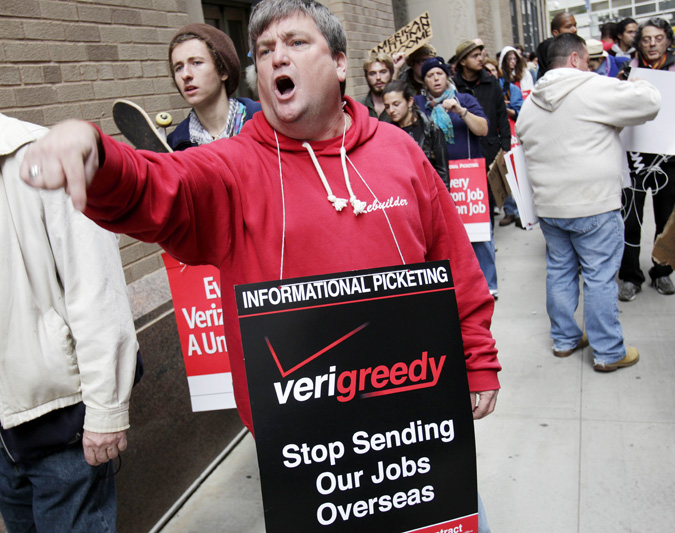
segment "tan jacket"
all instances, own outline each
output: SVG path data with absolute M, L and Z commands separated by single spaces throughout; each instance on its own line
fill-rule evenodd
M 29 187 L 19 179 L 19 168 L 27 145 L 45 133 L 44 129 L 0 114 L 0 421 L 5 428 L 10 428 L 39 417 L 53 410 L 83 401 L 86 407 L 84 429 L 95 432 L 115 432 L 129 428 L 128 410 L 136 363 L 137 343 L 116 237 L 96 225 L 74 209 L 69 197 L 62 191 L 40 191 Z

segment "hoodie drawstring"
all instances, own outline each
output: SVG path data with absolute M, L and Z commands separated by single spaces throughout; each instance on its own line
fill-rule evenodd
M 344 146 L 347 124 L 347 120 L 345 115 L 345 127 L 343 133 L 342 145 L 340 149 L 341 162 L 346 185 L 350 196 L 350 200 L 355 216 L 364 213 L 367 206 L 366 202 L 358 200 L 354 194 L 351 185 L 348 174 L 347 162 L 350 164 L 363 183 L 375 200 L 379 202 L 379 200 L 356 167 L 346 154 L 346 150 Z M 283 268 L 285 248 L 286 218 L 285 202 L 280 147 L 276 130 L 273 130 L 275 138 L 278 158 L 280 183 L 281 187 L 282 213 L 282 231 L 280 273 L 279 279 L 283 279 Z M 347 200 L 340 198 L 334 196 L 321 167 L 309 143 L 305 142 L 302 145 L 308 152 L 313 162 L 319 176 L 326 190 L 328 196 L 328 200 L 332 203 L 337 211 L 341 211 L 347 204 Z M 403 265 L 407 264 L 405 260 L 397 239 L 390 220 L 385 210 L 381 210 L 386 220 Z
M 344 146 L 347 124 L 347 118 L 345 114 L 345 124 L 343 132 L 342 143 L 340 150 L 341 162 L 346 186 L 350 197 L 349 202 L 352 206 L 355 217 L 365 212 L 366 202 L 358 200 L 353 192 L 349 178 L 348 170 L 346 162 L 346 150 Z M 341 211 L 347 204 L 347 200 L 342 198 L 337 198 L 332 192 L 325 175 L 317 159 L 311 146 L 307 141 L 301 145 L 307 150 L 326 191 L 328 201 L 332 203 L 336 211 Z
M 282 168 L 281 161 L 281 154 L 277 135 L 276 130 L 273 130 L 276 142 L 278 158 L 279 169 L 279 173 L 281 189 L 282 211 L 282 235 L 281 250 L 280 271 L 280 275 L 279 279 L 282 280 L 283 278 L 283 266 L 285 247 L 286 222 L 285 199 L 284 192 Z

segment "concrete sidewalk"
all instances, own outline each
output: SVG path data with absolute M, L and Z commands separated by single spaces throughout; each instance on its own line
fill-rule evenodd
M 590 348 L 563 360 L 552 356 L 545 302 L 545 244 L 539 228 L 527 232 L 512 227 L 496 228 L 497 262 L 500 287 L 492 329 L 500 352 L 502 388 L 495 413 L 476 423 L 479 486 L 493 533 L 602 533 L 639 532 L 649 533 L 673 531 L 675 520 L 675 365 L 675 296 L 662 296 L 646 285 L 633 303 L 619 303 L 626 342 L 640 349 L 641 359 L 636 366 L 607 374 L 594 373 Z M 265 531 L 253 439 L 248 434 L 161 531 L 165 533 L 205 532 L 256 533 Z M 642 268 L 648 267 L 654 224 L 644 226 Z M 650 211 L 645 213 L 646 221 L 654 220 Z

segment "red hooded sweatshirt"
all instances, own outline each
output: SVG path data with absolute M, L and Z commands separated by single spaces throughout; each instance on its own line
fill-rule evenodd
M 188 265 L 210 264 L 220 268 L 224 324 L 238 410 L 245 425 L 251 428 L 251 416 L 233 286 L 239 284 L 445 259 L 449 259 L 455 288 L 471 391 L 498 390 L 497 372 L 501 369 L 490 330 L 493 300 L 449 193 L 415 141 L 400 128 L 369 118 L 367 108 L 345 97 L 352 124 L 343 136 L 307 144 L 274 132 L 262 113 L 257 113 L 238 136 L 167 155 L 136 150 L 102 134 L 103 164 L 88 191 L 87 215 L 105 228 L 148 242 L 157 242 L 172 256 Z M 339 211 L 328 198 L 344 199 L 347 205 Z M 349 202 L 352 189 L 356 210 Z

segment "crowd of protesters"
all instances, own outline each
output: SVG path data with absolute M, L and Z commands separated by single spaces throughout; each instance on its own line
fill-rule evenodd
M 369 92 L 362 101 L 371 117 L 389 123 L 371 139 L 367 133 L 374 122 L 367 117 L 364 108 L 347 99 L 342 102 L 346 72 L 346 44 L 340 24 L 332 14 L 316 13 L 326 9 L 313 2 L 296 3 L 290 12 L 282 11 L 281 0 L 267 0 L 258 6 L 257 33 L 252 30 L 251 42 L 256 53 L 258 74 L 269 81 L 273 72 L 272 61 L 267 54 L 270 43 L 285 46 L 279 35 L 289 35 L 299 27 L 314 37 L 314 62 L 297 58 L 298 70 L 293 79 L 258 85 L 265 90 L 261 95 L 262 105 L 249 99 L 232 97 L 239 83 L 240 65 L 232 41 L 222 32 L 204 24 L 195 24 L 184 27 L 172 39 L 169 49 L 169 61 L 174 84 L 193 110 L 167 139 L 176 152 L 209 144 L 215 140 L 237 136 L 236 146 L 248 142 L 250 150 L 225 150 L 221 145 L 202 148 L 202 153 L 223 161 L 216 168 L 231 185 L 232 190 L 241 188 L 244 198 L 248 185 L 238 176 L 248 176 L 252 164 L 258 165 L 256 175 L 283 180 L 281 173 L 281 151 L 307 180 L 316 172 L 322 179 L 313 184 L 319 191 L 316 197 L 325 198 L 324 191 L 338 213 L 348 202 L 332 194 L 310 144 L 301 141 L 312 138 L 329 143 L 341 138 L 343 142 L 329 148 L 336 154 L 345 152 L 345 138 L 350 146 L 359 143 L 378 148 L 402 139 L 411 144 L 399 158 L 401 165 L 389 160 L 385 179 L 381 177 L 375 162 L 365 155 L 353 156 L 361 168 L 371 169 L 383 188 L 403 187 L 407 178 L 406 169 L 412 174 L 426 168 L 426 156 L 447 189 L 450 189 L 449 161 L 484 158 L 487 168 L 517 141 L 516 130 L 521 112 L 530 116 L 530 124 L 542 126 L 548 119 L 538 119 L 534 112 L 535 100 L 545 100 L 548 94 L 557 92 L 553 81 L 563 77 L 562 69 L 584 71 L 584 79 L 596 75 L 614 79 L 602 86 L 617 92 L 627 85 L 631 69 L 639 68 L 675 72 L 675 57 L 672 52 L 673 30 L 663 19 L 651 19 L 641 24 L 628 18 L 615 25 L 605 25 L 600 40 L 573 38 L 569 44 L 561 36 L 577 33 L 576 21 L 571 13 L 560 13 L 553 18 L 551 26 L 552 37 L 542 42 L 535 52 L 526 57 L 521 46 L 506 46 L 493 58 L 489 57 L 484 43 L 478 38 L 461 42 L 447 62 L 432 44 L 426 44 L 407 56 L 379 54 L 368 58 L 363 65 Z M 150 204 L 158 199 L 150 194 L 144 196 L 145 202 L 131 223 L 123 216 L 115 222 L 106 217 L 109 206 L 100 197 L 97 211 L 96 190 L 91 191 L 90 215 L 112 229 L 133 233 L 133 228 L 152 227 L 152 239 L 196 263 L 210 263 L 223 268 L 225 281 L 231 286 L 236 283 L 257 281 L 276 277 L 276 257 L 258 257 L 254 251 L 271 250 L 276 233 L 262 223 L 252 231 L 233 220 L 232 227 L 221 222 L 229 219 L 227 209 L 236 210 L 236 200 L 231 200 L 224 188 L 216 191 L 222 201 L 212 203 L 210 194 L 188 195 L 180 199 L 184 212 L 179 214 L 193 226 L 185 239 L 176 236 L 182 218 L 174 219 L 178 200 L 164 183 L 186 180 L 202 192 L 212 189 L 214 168 L 197 157 L 177 154 L 174 164 L 164 160 L 167 172 L 156 170 L 151 178 L 163 196 L 154 206 L 165 214 L 152 221 Z M 56 406 L 45 407 L 35 393 L 38 386 L 51 391 L 43 382 L 27 384 L 18 396 L 36 396 L 34 411 L 22 417 L 3 417 L 0 436 L 12 438 L 17 451 L 40 458 L 39 472 L 44 470 L 43 457 L 51 457 L 56 462 L 66 464 L 60 453 L 64 447 L 74 452 L 72 472 L 84 471 L 85 463 L 109 469 L 113 458 L 126 448 L 125 432 L 128 427 L 128 397 L 134 381 L 142 372 L 128 311 L 123 314 L 116 302 L 110 301 L 111 307 L 119 311 L 119 322 L 128 330 L 122 343 L 119 339 L 108 339 L 97 330 L 101 341 L 118 348 L 119 354 L 110 357 L 110 364 L 100 372 L 121 376 L 120 392 L 110 393 L 95 379 L 90 392 L 83 385 L 81 393 L 68 389 Z M 434 240 L 438 257 L 450 257 L 456 284 L 471 390 L 471 401 L 475 419 L 487 416 L 494 409 L 499 386 L 496 374 L 500 368 L 488 325 L 494 303 L 483 287 L 483 282 L 448 194 L 444 190 L 442 195 L 431 194 L 420 203 L 420 210 L 427 209 L 441 196 L 443 213 L 448 220 L 448 228 L 435 229 L 440 235 Z M 662 232 L 675 204 L 675 158 L 661 154 L 630 152 L 627 156 L 631 184 L 623 190 L 621 209 L 625 226 L 623 253 L 617 265 L 619 284 L 612 284 L 616 272 L 611 272 L 611 286 L 602 297 L 630 301 L 634 299 L 646 279 L 639 262 L 641 229 L 646 194 L 651 188 L 657 236 Z M 141 162 L 145 156 L 130 152 L 88 125 L 67 124 L 56 128 L 47 140 L 23 150 L 24 146 L 35 143 L 45 132 L 0 116 L 6 129 L 13 132 L 16 139 L 6 147 L 12 164 L 3 167 L 4 175 L 18 183 L 21 160 L 26 153 L 27 161 L 23 163 L 22 177 L 32 183 L 49 174 L 57 165 L 39 165 L 41 152 L 45 161 L 69 156 L 103 151 L 107 154 L 97 180 L 124 181 L 130 191 L 140 179 L 127 164 L 124 176 L 114 164 L 124 167 L 120 160 Z M 411 263 L 428 259 L 425 247 L 403 241 L 403 252 L 393 229 L 389 227 L 398 252 L 394 255 L 394 247 L 384 252 L 371 245 L 368 255 L 346 256 L 340 252 L 344 225 L 336 232 L 334 223 L 310 224 L 296 222 L 296 227 L 303 228 L 301 244 L 312 252 L 290 248 L 285 252 L 285 227 L 286 207 L 282 208 L 284 220 L 280 263 L 282 276 L 284 265 L 288 275 L 309 275 L 324 270 L 366 268 L 396 262 L 404 252 Z M 41 505 L 68 509 L 75 516 L 89 503 L 93 507 L 100 506 L 101 502 L 74 501 L 80 497 L 71 494 L 70 501 L 55 503 L 34 501 L 26 475 L 18 471 L 13 461 L 0 462 L 0 473 L 5 481 L 0 484 L 0 510 L 10 526 L 30 528 L 34 521 L 33 506 Z M 59 206 L 45 206 L 38 193 L 32 193 L 31 204 L 17 196 L 11 200 L 34 208 L 35 220 L 17 219 L 45 237 L 42 253 L 53 267 L 49 279 L 53 282 L 45 293 L 59 301 L 70 300 L 68 306 L 76 306 L 77 302 L 69 293 L 75 290 L 67 282 L 89 262 L 60 264 L 61 249 L 49 243 L 50 216 L 65 218 L 60 210 L 67 204 L 59 198 Z M 556 320 L 550 310 L 555 356 L 564 357 L 590 344 L 594 351 L 596 371 L 608 372 L 636 364 L 639 359 L 638 350 L 624 347 L 622 337 L 615 344 L 612 357 L 598 358 L 601 343 L 607 341 L 601 332 L 614 325 L 596 320 L 593 330 L 585 334 L 576 326 L 560 332 L 561 342 L 556 344 L 555 331 L 563 320 Z M 493 226 L 497 203 L 489 188 L 490 240 L 471 243 L 491 296 L 497 301 L 498 293 Z M 52 407 L 58 416 L 69 416 L 71 407 L 78 410 L 69 422 L 81 443 L 73 450 L 70 433 L 61 432 L 64 442 L 41 442 L 37 450 L 32 437 L 49 424 L 63 425 L 60 419 L 44 418 Z M 631 85 L 630 103 L 623 104 L 627 108 L 643 104 L 652 110 L 639 120 L 658 112 L 659 98 L 647 82 Z M 250 426 L 248 397 L 241 356 L 236 345 L 230 353 L 237 365 L 235 387 L 242 419 Z M 286 124 L 281 101 L 303 83 L 309 89 L 304 92 L 297 90 L 303 111 L 312 108 L 312 112 L 302 116 L 298 126 Z M 574 240 L 557 234 L 552 239 L 552 227 L 561 225 L 556 220 L 580 220 L 578 213 L 567 219 L 563 208 L 551 210 L 547 205 L 548 211 L 540 213 L 546 220 L 548 255 L 552 252 L 553 241 Z M 649 271 L 652 286 L 662 295 L 675 294 L 675 288 L 670 278 L 672 267 L 654 264 Z M 248 220 L 267 221 L 267 211 L 276 199 L 260 202 L 257 194 L 250 194 L 251 204 L 243 207 L 253 214 Z M 364 232 L 352 224 L 349 237 L 355 242 L 375 242 L 386 228 L 374 224 Z M 565 259 L 575 277 L 580 269 L 585 278 L 592 271 L 572 245 Z M 510 197 L 503 204 L 504 216 L 498 223 L 503 227 L 513 224 L 522 227 L 515 201 Z M 614 128 L 630 124 L 633 119 L 615 122 L 596 119 L 612 146 L 617 146 Z M 107 483 L 107 495 L 102 504 L 107 510 L 110 523 L 115 521 L 115 488 Z M 64 155 L 53 149 L 61 138 L 71 139 L 70 133 L 82 150 L 72 150 Z M 316 19 L 328 20 L 338 29 L 335 43 L 330 43 Z M 30 278 L 19 259 L 6 269 L 15 277 Z M 237 314 L 230 311 L 226 328 L 228 338 L 238 340 L 238 330 L 232 319 Z M 47 350 L 49 342 L 41 337 L 37 341 L 45 346 L 24 348 L 17 340 L 15 352 Z M 83 219 L 68 202 L 67 219 L 73 219 L 73 228 L 79 228 Z M 84 357 L 77 362 L 83 366 L 78 372 L 67 369 L 74 381 L 85 376 L 88 362 Z M 364 214 L 364 204 L 353 195 L 349 200 L 355 215 Z M 269 148 L 260 159 L 252 163 L 248 154 L 255 152 L 256 145 Z M 299 221 L 305 214 L 305 205 L 297 201 L 298 208 L 288 213 Z M 201 256 L 213 248 L 214 236 L 203 228 L 218 230 L 220 238 L 210 257 Z M 438 182 L 431 170 L 416 179 L 425 184 Z M 9 249 L 15 258 L 23 257 L 18 238 Z M 80 161 L 88 172 L 89 183 L 95 177 L 91 161 Z M 480 503 L 479 531 L 489 531 Z M 27 281 L 24 285 L 13 284 L 13 290 L 29 293 L 33 289 Z M 97 317 L 80 311 L 81 319 L 90 326 Z M 394 126 L 404 130 L 423 149 L 423 154 Z M 120 400 L 107 403 L 96 399 L 97 393 Z M 622 179 L 617 174 L 615 183 L 606 185 L 611 195 Z M 243 235 L 248 232 L 257 245 L 249 248 Z M 72 339 L 66 338 L 62 347 L 70 356 Z M 308 151 L 314 166 L 307 166 L 306 159 L 297 155 Z M 213 204 L 222 210 L 222 216 L 208 214 Z M 609 199 L 602 203 L 618 213 L 619 207 Z M 305 197 L 304 185 L 288 194 Z M 347 187 L 351 189 L 346 162 L 342 162 Z M 84 185 L 72 187 L 68 185 L 71 194 L 84 191 Z M 5 316 L 5 337 L 11 340 L 9 322 Z M 327 221 L 333 210 L 326 213 L 319 208 L 316 212 Z M 425 233 L 429 228 L 412 227 L 410 233 Z M 76 246 L 67 240 L 70 254 L 74 259 Z M 125 190 L 123 186 L 118 194 L 121 204 L 128 204 L 123 197 Z M 55 523 L 46 512 L 38 511 L 48 523 Z M 255 265 L 251 272 L 243 272 L 242 264 Z M 240 136 L 243 125 L 249 121 L 254 124 Z M 204 246 L 191 246 L 197 234 Z M 618 323 L 618 310 L 612 308 L 612 320 Z M 574 119 L 572 114 L 558 112 L 567 121 Z M 585 104 L 592 100 L 593 92 L 586 91 Z M 584 115 L 579 121 L 585 124 L 595 122 Z M 277 129 L 284 136 L 281 148 L 276 133 Z M 614 159 L 605 169 L 621 166 Z M 116 260 L 115 265 L 120 283 L 121 267 Z M 231 298 L 225 302 L 231 311 L 235 301 Z M 50 383 L 59 376 L 45 376 L 44 381 Z M 83 207 L 84 197 L 75 200 L 79 208 Z M 206 221 L 202 226 L 194 221 L 200 216 Z M 612 115 L 612 108 L 605 103 L 605 113 Z M 77 178 L 76 173 L 70 173 L 62 180 Z M 27 450 L 23 445 L 28 439 L 33 447 Z M 26 321 L 36 319 L 26 310 Z M 284 253 L 293 259 L 284 264 Z M 74 325 L 59 322 L 66 330 Z M 62 513 L 64 521 L 76 520 Z M 272 12 L 277 13 L 268 20 L 263 17 Z M 241 234 L 239 239 L 231 238 L 238 230 Z M 560 315 L 558 305 L 552 305 L 553 310 Z M 192 199 L 206 203 L 192 205 Z M 16 488 L 20 483 L 23 487 L 20 494 Z M 82 482 L 67 480 L 74 486 Z M 561 84 L 569 86 L 570 77 Z M 604 232 L 612 231 L 603 223 Z M 15 425 L 22 429 L 9 432 Z M 236 243 L 231 250 L 225 244 Z M 307 242 L 314 242 L 314 246 L 305 246 Z M 5 378 L 9 382 L 13 376 L 9 374 Z M 262 45 L 257 41 L 264 34 Z M 110 264 L 106 271 L 110 279 Z M 541 170 L 537 177 L 547 174 Z M 110 240 L 109 236 L 96 238 Z M 595 154 L 601 158 L 608 154 Z M 622 217 L 612 216 L 613 221 Z M 124 366 L 120 363 L 123 354 Z
M 631 18 L 601 26 L 601 39 L 580 40 L 586 57 L 573 65 L 564 58 L 552 57 L 548 49 L 563 35 L 577 35 L 577 23 L 573 14 L 563 11 L 552 18 L 551 36 L 539 44 L 535 53 L 525 54 L 522 46 L 506 46 L 492 58 L 479 38 L 461 42 L 453 53 L 440 54 L 432 44 L 424 45 L 406 58 L 399 55 L 393 58 L 381 53 L 366 60 L 363 70 L 370 90 L 362 102 L 369 108 L 371 116 L 394 123 L 409 133 L 418 143 L 448 186 L 447 166 L 438 161 L 443 148 L 437 141 L 440 135 L 445 141 L 445 156 L 449 161 L 485 157 L 487 170 L 496 158 L 519 142 L 515 128 L 524 104 L 535 87 L 546 86 L 566 71 L 547 76 L 548 71 L 561 68 L 585 71 L 606 78 L 616 78 L 606 90 L 615 92 L 629 78 L 631 67 L 675 72 L 675 57 L 672 52 L 673 30 L 664 19 L 655 18 L 639 23 Z M 612 268 L 610 290 L 613 300 L 632 301 L 646 279 L 639 262 L 641 229 L 645 199 L 651 188 L 657 237 L 662 232 L 675 205 L 675 157 L 663 154 L 625 153 L 631 178 L 622 183 L 621 171 L 616 172 L 611 190 L 622 197 L 620 216 L 622 222 L 619 238 L 623 245 L 616 265 Z M 472 243 L 491 293 L 496 301 L 498 293 L 493 232 L 490 241 Z M 675 294 L 675 288 L 670 277 L 672 267 L 654 263 L 648 273 L 652 285 L 660 295 Z M 498 226 L 522 226 L 516 203 L 511 195 L 503 203 L 503 215 Z M 583 342 L 577 338 L 558 353 L 569 353 L 589 343 L 584 335 Z M 613 124 L 620 110 L 603 109 L 605 124 Z M 493 193 L 489 190 L 491 222 L 493 228 L 496 209 Z M 620 155 L 618 161 L 607 162 L 607 168 L 627 167 Z M 579 46 L 578 41 L 566 47 L 556 44 L 554 51 Z M 580 249 L 575 260 L 581 270 L 582 254 Z M 630 364 L 638 362 L 633 353 Z M 628 366 L 622 363 L 609 369 Z M 614 361 L 622 358 L 618 355 L 612 355 Z M 565 217 L 564 208 L 557 216 Z M 446 61 L 442 55 L 453 56 Z M 593 154 L 601 158 L 607 154 Z

